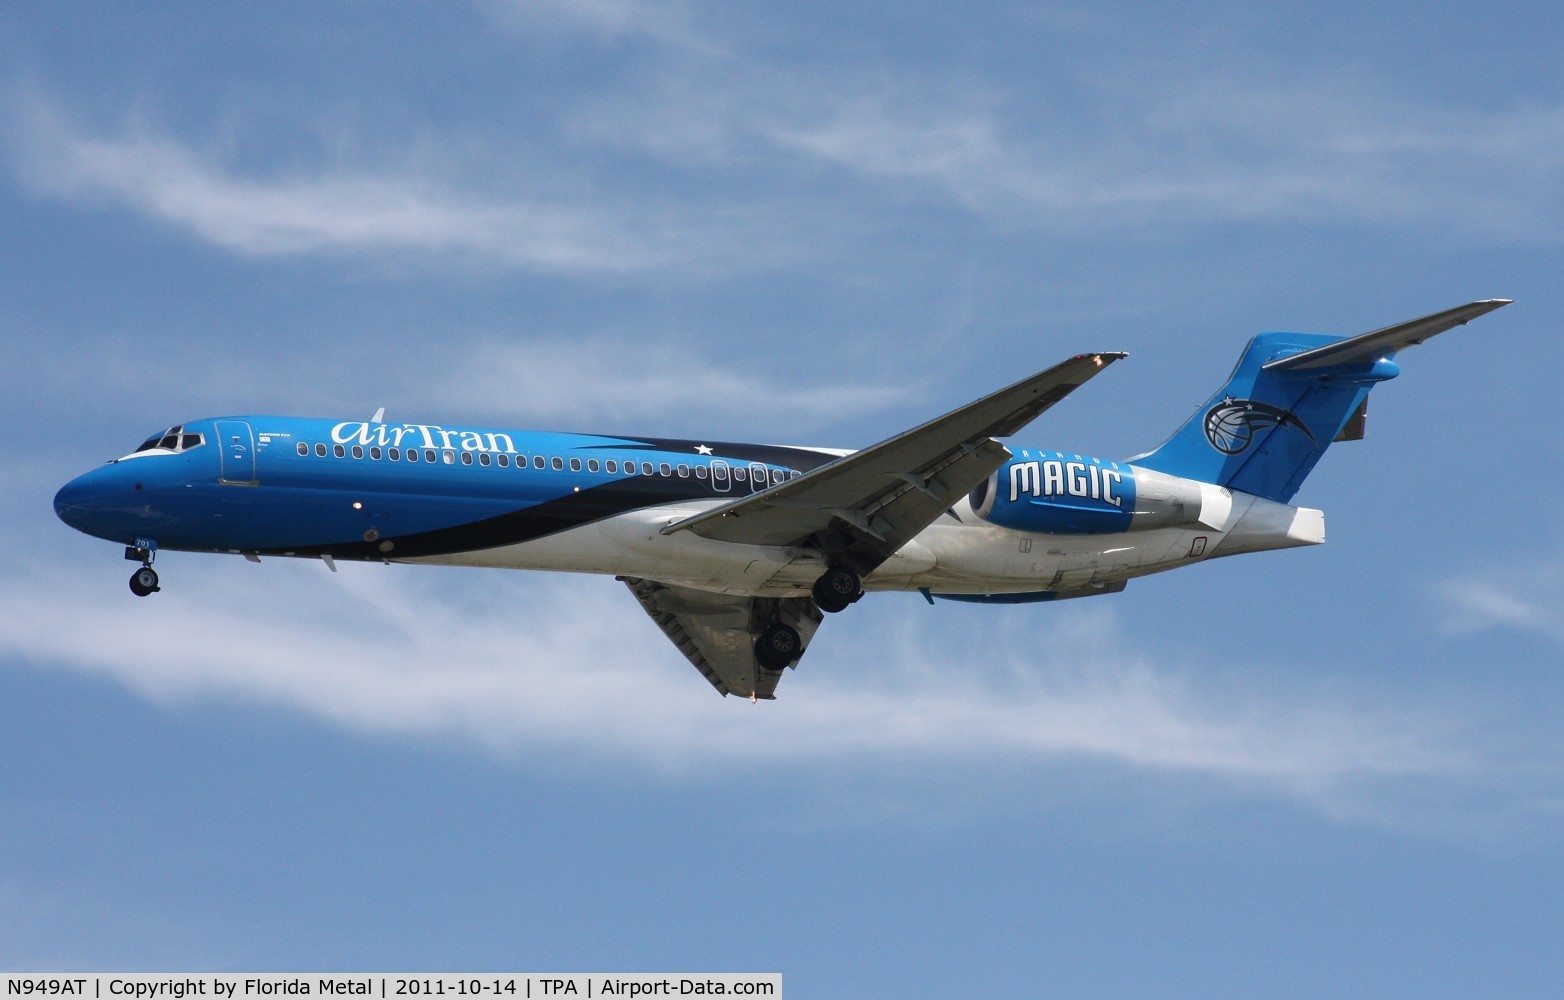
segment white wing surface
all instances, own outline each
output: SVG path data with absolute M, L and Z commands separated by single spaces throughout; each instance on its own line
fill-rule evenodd
M 653 620 L 720 693 L 771 700 L 782 671 L 761 668 L 755 655 L 755 642 L 762 629 L 772 621 L 782 621 L 795 628 L 806 648 L 823 617 L 809 598 L 755 598 L 714 593 L 642 579 L 621 577 Z

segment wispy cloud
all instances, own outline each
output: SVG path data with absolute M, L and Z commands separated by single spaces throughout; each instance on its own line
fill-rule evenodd
M 126 208 L 162 221 L 228 250 L 247 255 L 319 254 L 400 255 L 555 273 L 615 273 L 682 267 L 696 271 L 719 264 L 725 271 L 741 265 L 728 251 L 735 239 L 751 247 L 742 266 L 761 266 L 775 258 L 763 249 L 776 244 L 747 236 L 752 215 L 712 206 L 688 206 L 678 212 L 642 202 L 616 210 L 602 198 L 516 193 L 485 195 L 460 179 L 409 164 L 391 168 L 320 167 L 261 175 L 213 151 L 203 151 L 134 115 L 114 131 L 89 131 L 44 99 L 21 97 L 11 100 L 10 147 L 22 179 L 37 193 L 76 203 Z M 552 164 L 553 169 L 569 173 L 569 164 Z
M 502 337 L 491 332 L 411 331 L 417 340 L 364 376 L 362 342 L 347 336 L 314 350 L 311 379 L 296 379 L 296 362 L 288 352 L 256 351 L 236 368 L 233 352 L 199 349 L 181 352 L 177 363 L 141 349 L 139 337 L 112 330 L 67 368 L 56 364 L 59 348 L 53 337 L 16 329 L 10 365 L 0 369 L 0 388 L 17 414 L 32 414 L 45 398 L 87 390 L 110 412 L 142 414 L 148 407 L 147 388 L 156 390 L 147 426 L 131 433 L 143 436 L 160 425 L 239 410 L 329 415 L 388 405 L 392 419 L 472 423 L 493 422 L 562 430 L 624 431 L 635 425 L 653 436 L 726 435 L 745 440 L 788 440 L 834 447 L 862 447 L 873 440 L 843 440 L 844 427 L 863 415 L 903 408 L 909 421 L 928 418 L 965 400 L 929 391 L 933 380 L 924 372 L 898 381 L 893 370 L 877 381 L 822 377 L 805 380 L 778 371 L 777 362 L 755 363 L 761 350 L 690 337 L 684 339 L 606 332 Z M 71 455 L 75 462 L 103 460 L 106 454 Z
M 1440 581 L 1436 590 L 1448 609 L 1441 619 L 1447 632 L 1458 634 L 1495 630 L 1515 630 L 1540 635 L 1564 644 L 1564 575 L 1555 559 L 1542 564 L 1515 562 L 1499 570 L 1478 571 Z
M 677 420 L 681 425 L 753 429 L 746 433 L 779 434 L 779 425 L 791 429 L 839 426 L 845 419 L 905 402 L 925 386 L 921 383 L 901 386 L 831 381 L 785 385 L 759 368 L 720 364 L 711 355 L 736 353 L 711 344 L 703 348 L 601 335 L 563 341 L 555 339 L 522 342 L 478 341 L 458 352 L 442 351 L 447 364 L 456 356 L 456 367 L 431 378 L 426 369 L 407 385 L 404 398 L 447 408 L 459 400 L 466 408 L 509 414 L 559 427 L 653 419 Z
M 638 0 L 478 0 L 477 7 L 497 23 L 507 27 L 532 29 L 541 26 L 553 26 L 567 33 L 582 32 L 599 39 L 645 38 L 652 41 L 707 54 L 719 54 L 722 50 L 712 38 L 698 29 L 688 4 L 679 2 Z
M 984 770 L 996 759 L 1023 766 L 1096 761 L 1157 773 L 1202 777 L 1252 791 L 1291 798 L 1336 815 L 1365 809 L 1366 793 L 1407 785 L 1481 782 L 1485 759 L 1461 736 L 1466 721 L 1437 710 L 1364 706 L 1360 700 L 1208 690 L 1130 650 L 1111 648 L 1112 621 L 1095 618 L 1056 622 L 1046 663 L 1007 654 L 1001 637 L 982 644 L 907 622 L 886 604 L 883 624 L 832 622 L 800 669 L 786 678 L 779 703 L 756 706 L 717 697 L 613 582 L 487 576 L 484 587 L 451 587 L 450 570 L 346 566 L 333 577 L 322 566 L 270 560 L 259 568 L 233 562 L 181 563 L 159 602 L 178 627 L 146 633 L 143 606 L 130 598 L 87 600 L 64 574 L 46 569 L 0 588 L 11 614 L 0 628 L 0 650 L 25 661 L 107 676 L 160 703 L 237 699 L 299 709 L 353 729 L 475 741 L 507 756 L 538 746 L 567 749 L 571 760 L 591 759 L 679 774 L 724 774 L 757 758 L 822 778 L 845 768 L 887 773 L 934 765 Z
M 556 95 L 541 135 L 506 140 L 500 129 L 460 144 L 459 162 L 421 162 L 411 153 L 370 162 L 260 169 L 232 151 L 203 145 L 131 114 L 115 128 L 91 129 L 36 94 L 10 98 L 11 159 L 34 192 L 73 203 L 130 209 L 239 254 L 399 255 L 550 273 L 734 272 L 840 251 L 845 239 L 908 223 L 908 201 L 959 209 L 993 227 L 1101 231 L 1248 221 L 1394 225 L 1500 239 L 1555 240 L 1564 203 L 1564 106 L 1541 104 L 1499 110 L 1422 106 L 1376 93 L 1371 83 L 1277 82 L 1209 71 L 1125 74 L 1080 70 L 1065 88 L 1019 100 L 998 81 L 931 79 L 906 67 L 870 73 L 851 65 L 795 69 L 672 38 L 697 38 L 683 14 L 608 1 L 584 7 L 549 5 L 516 16 L 558 18 L 658 40 L 668 56 L 593 87 Z M 527 167 L 502 181 L 476 165 L 511 162 L 523 144 Z
M 631 146 L 671 163 L 775 171 L 796 183 L 826 184 L 817 168 L 833 166 L 876 205 L 895 206 L 914 200 L 959 207 L 993 223 L 1058 230 L 1194 225 L 1237 220 L 1394 225 L 1502 239 L 1555 240 L 1564 200 L 1564 104 L 1516 103 L 1506 108 L 1424 103 L 1393 94 L 1362 73 L 1280 79 L 1262 72 L 1114 54 L 1053 65 L 1054 84 L 1020 93 L 1014 82 L 979 72 L 928 71 L 908 65 L 817 64 L 804 71 L 765 60 L 670 50 L 666 60 L 637 80 L 633 93 L 608 92 L 583 105 L 571 119 L 578 132 L 608 145 Z
M 1085 108 L 1066 114 L 1050 112 L 1047 101 L 1023 114 L 985 98 L 920 100 L 918 89 L 840 95 L 809 112 L 775 117 L 761 132 L 767 140 L 838 165 L 865 178 L 916 185 L 986 215 L 1021 212 L 1048 225 L 1152 223 L 1162 225 L 1238 219 L 1287 222 L 1320 220 L 1461 228 L 1469 233 L 1553 239 L 1552 221 L 1564 204 L 1557 168 L 1564 159 L 1564 107 L 1520 107 L 1498 113 L 1397 104 L 1368 91 L 1197 76 L 1193 79 L 1143 80 L 1085 89 Z

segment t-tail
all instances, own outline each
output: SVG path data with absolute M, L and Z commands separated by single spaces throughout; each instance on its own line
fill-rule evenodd
M 1226 384 L 1157 450 L 1130 460 L 1138 466 L 1217 485 L 1283 503 L 1289 502 L 1332 441 L 1362 438 L 1367 397 L 1374 385 L 1400 374 L 1393 359 L 1398 351 L 1508 304 L 1511 300 L 1490 298 L 1350 338 L 1298 333 L 1265 333 L 1252 338 Z

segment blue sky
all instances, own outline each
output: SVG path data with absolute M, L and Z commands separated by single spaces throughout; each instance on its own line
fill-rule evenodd
M 1557 399 L 1564 188 L 1563 16 L 1545 5 L 981 5 L 492 3 L 10 7 L 0 18 L 0 452 L 11 569 L 0 590 L 0 964 L 13 969 L 781 970 L 789 995 L 1559 995 L 1564 924 L 1564 622 Z M 1495 295 L 1517 303 L 1403 356 L 1404 377 L 1374 394 L 1368 441 L 1331 450 L 1297 500 L 1328 512 L 1327 546 L 1223 561 L 1133 583 L 1123 595 L 1050 607 L 974 608 L 880 595 L 831 620 L 773 705 L 718 699 L 611 579 L 164 556 L 164 593 L 138 602 L 118 551 L 58 524 L 48 503 L 59 484 L 174 422 L 242 411 L 401 419 L 861 447 L 1077 352 L 1125 349 L 1133 355 L 1016 439 L 1119 458 L 1153 447 L 1219 383 L 1249 335 L 1270 328 L 1349 334 Z

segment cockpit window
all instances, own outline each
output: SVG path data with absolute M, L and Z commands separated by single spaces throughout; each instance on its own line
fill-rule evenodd
M 156 451 L 180 452 L 204 445 L 204 436 L 198 433 L 185 433 L 181 424 L 147 438 L 132 454 Z

